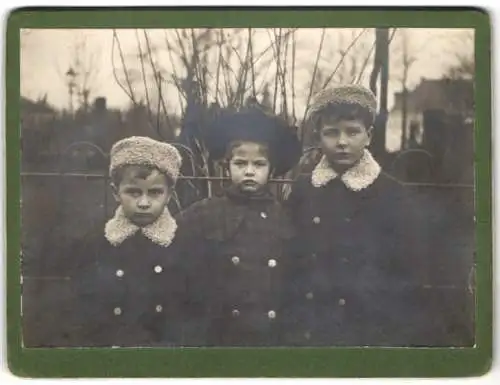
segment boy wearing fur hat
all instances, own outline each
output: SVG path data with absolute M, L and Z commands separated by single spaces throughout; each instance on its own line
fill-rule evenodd
M 212 159 L 223 159 L 231 181 L 224 195 L 205 199 L 192 205 L 178 216 L 179 227 L 186 238 L 192 240 L 183 255 L 190 260 L 190 272 L 188 281 L 190 306 L 189 322 L 185 323 L 186 338 L 192 346 L 271 346 L 279 344 L 282 318 L 281 296 L 282 278 L 287 255 L 285 250 L 292 236 L 291 225 L 281 206 L 272 195 L 268 182 L 272 175 L 283 175 L 298 161 L 301 151 L 299 142 L 293 129 L 275 116 L 269 116 L 257 107 L 252 107 L 236 112 L 224 112 L 214 119 L 207 142 Z
M 419 314 L 415 312 L 418 302 L 414 295 L 418 285 L 412 271 L 418 266 L 417 235 L 412 226 L 411 203 L 401 185 L 383 171 L 368 149 L 371 139 L 377 104 L 375 97 L 369 90 L 357 85 L 348 85 L 322 91 L 309 110 L 309 117 L 315 128 L 322 155 L 310 176 L 300 176 L 292 188 L 287 204 L 291 211 L 298 235 L 296 246 L 298 253 L 289 272 L 288 313 L 287 343 L 293 345 L 312 345 L 354 346 L 375 345 L 384 346 L 414 344 Z
M 167 204 L 173 193 L 181 162 L 180 154 L 173 146 L 145 137 L 129 137 L 118 142 L 112 147 L 110 158 L 110 169 L 111 187 L 118 206 L 114 216 L 107 223 L 77 242 L 72 249 L 74 262 L 69 273 L 70 296 L 61 307 L 63 325 L 57 329 L 65 331 L 60 336 L 60 344 L 79 347 L 92 346 L 153 346 L 174 345 L 180 343 L 179 299 L 183 289 L 175 242 L 177 223 L 168 211 Z

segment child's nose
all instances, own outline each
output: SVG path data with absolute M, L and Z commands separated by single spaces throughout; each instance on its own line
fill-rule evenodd
M 150 202 L 148 198 L 145 196 L 141 196 L 143 197 L 140 197 L 137 204 L 139 208 L 140 208 L 144 209 L 149 207 L 150 206 Z
M 247 166 L 245 174 L 248 175 L 254 175 L 255 173 L 255 167 L 251 165 Z
M 347 135 L 343 133 L 342 132 L 339 136 L 338 143 L 339 146 L 343 146 L 347 145 Z

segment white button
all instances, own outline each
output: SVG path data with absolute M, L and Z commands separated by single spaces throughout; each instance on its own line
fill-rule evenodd
M 317 216 L 313 218 L 313 223 L 318 224 L 322 221 L 321 220 L 319 216 L 318 218 Z
M 116 271 L 116 276 L 119 277 L 123 277 L 124 273 L 124 271 L 120 269 Z
M 157 273 L 161 273 L 163 269 L 162 268 L 162 267 L 158 265 L 154 267 L 154 271 Z
M 113 309 L 113 311 L 116 316 L 117 314 L 117 316 L 122 314 L 122 312 L 121 308 L 117 307 Z
M 314 296 L 313 292 L 309 292 L 306 294 L 306 298 L 309 300 L 311 300 L 315 297 Z
M 347 218 L 349 217 L 345 218 L 346 223 L 347 222 L 351 222 L 351 218 Z
M 235 256 L 234 255 L 231 259 L 233 264 L 235 265 L 239 264 L 240 260 L 239 257 Z
M 339 305 L 342 306 L 344 306 L 346 302 L 345 299 L 341 298 L 339 301 Z
M 266 219 L 267 218 L 267 214 L 265 212 L 261 212 L 260 215 L 263 219 Z
M 238 317 L 240 313 L 239 310 L 236 309 L 235 308 L 232 312 L 233 317 Z
M 307 331 L 304 333 L 304 337 L 309 340 L 311 337 L 311 332 Z
M 274 259 L 270 259 L 268 262 L 268 266 L 271 267 L 275 267 L 277 265 L 277 261 Z
M 160 311 L 161 313 L 163 309 L 162 305 L 157 305 L 155 310 L 159 313 Z
M 268 316 L 271 320 L 272 319 L 276 318 L 276 312 L 272 310 L 268 312 Z

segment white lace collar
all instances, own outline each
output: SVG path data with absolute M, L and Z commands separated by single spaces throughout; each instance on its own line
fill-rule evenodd
M 140 230 L 145 236 L 158 245 L 166 247 L 172 243 L 177 229 L 177 224 L 175 220 L 171 215 L 167 208 L 166 208 L 156 221 L 149 225 L 141 228 L 130 221 L 124 214 L 122 206 L 119 206 L 116 211 L 114 217 L 109 220 L 105 226 L 105 237 L 113 246 L 117 246 Z
M 340 176 L 342 181 L 351 191 L 359 191 L 368 187 L 375 181 L 381 172 L 381 168 L 369 151 L 365 149 L 362 157 L 358 163 Z M 312 172 L 311 182 L 314 187 L 320 187 L 324 186 L 329 182 L 337 177 L 338 173 L 333 170 L 329 164 L 325 156 L 323 156 Z

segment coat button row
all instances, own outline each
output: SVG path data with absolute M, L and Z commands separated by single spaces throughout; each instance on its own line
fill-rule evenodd
M 277 318 L 276 317 L 276 312 L 274 310 L 270 310 L 267 315 L 268 315 L 268 318 L 273 319 Z M 233 309 L 232 312 L 232 316 L 235 317 L 235 318 L 240 316 L 240 311 L 237 309 Z
M 123 312 L 121 308 L 119 307 L 115 307 L 113 310 L 114 315 L 118 316 L 122 314 Z M 162 312 L 163 310 L 163 309 L 162 305 L 158 305 L 155 307 L 155 311 L 158 313 Z
M 154 272 L 158 274 L 162 272 L 163 270 L 164 269 L 160 266 L 158 265 L 154 267 Z M 121 277 L 120 278 L 124 276 L 124 271 L 122 269 L 118 269 L 115 274 L 116 274 L 117 277 Z
M 305 297 L 307 300 L 311 300 L 314 299 L 314 294 L 311 290 L 311 292 L 307 292 L 305 295 Z M 338 300 L 338 304 L 341 306 L 344 306 L 346 304 L 346 300 L 343 298 L 342 298 Z
M 319 224 L 321 222 L 321 218 L 318 216 L 314 216 L 312 220 L 314 224 Z M 351 222 L 351 218 L 347 217 L 343 219 L 346 221 L 344 222 Z
M 263 212 L 261 212 L 260 215 L 263 219 L 266 219 L 267 217 L 267 213 Z
M 277 261 L 274 259 L 269 259 L 268 262 L 268 266 L 271 267 L 271 268 L 276 266 L 277 265 Z M 231 259 L 231 260 L 234 265 L 238 265 L 240 262 L 240 258 L 236 256 L 233 256 Z

